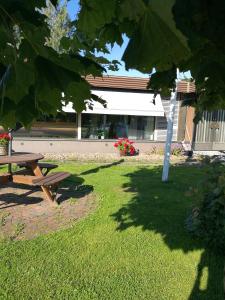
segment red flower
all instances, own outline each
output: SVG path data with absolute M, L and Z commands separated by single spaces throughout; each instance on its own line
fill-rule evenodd
M 134 146 L 133 145 L 134 142 L 130 141 L 129 139 L 125 137 L 126 138 L 119 138 L 115 144 L 114 143 L 114 147 L 116 147 L 119 151 L 123 151 L 125 155 L 127 154 L 134 155 L 136 152 L 136 150 Z
M 1 134 L 0 135 L 0 140 L 4 140 L 9 141 L 10 139 L 10 138 L 9 134 L 5 133 Z

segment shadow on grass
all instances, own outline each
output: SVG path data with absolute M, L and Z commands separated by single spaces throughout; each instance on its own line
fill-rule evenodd
M 121 208 L 115 213 L 112 216 L 118 224 L 117 231 L 122 231 L 132 227 L 140 227 L 144 230 L 149 230 L 160 234 L 168 247 L 172 250 L 182 249 L 184 253 L 198 249 L 203 250 L 197 271 L 196 280 L 188 300 L 197 300 L 206 299 L 215 300 L 224 299 L 223 286 L 223 279 L 224 257 L 218 256 L 204 248 L 202 244 L 192 238 L 186 230 L 184 224 L 187 216 L 191 209 L 192 204 L 189 198 L 184 197 L 185 192 L 191 183 L 196 185 L 195 181 L 199 174 L 192 175 L 194 168 L 178 166 L 171 168 L 171 181 L 167 183 L 161 183 L 161 176 L 162 168 L 157 166 L 151 169 L 140 168 L 135 172 L 126 175 L 130 181 L 123 186 L 126 192 L 133 192 L 133 197 L 129 203 Z M 201 280 L 204 268 L 208 269 L 208 275 L 207 286 L 203 289 L 201 286 Z
M 58 202 L 61 203 L 71 198 L 75 198 L 78 199 L 83 197 L 87 195 L 92 192 L 93 192 L 94 189 L 92 185 L 86 185 L 82 183 L 84 183 L 84 179 L 75 175 L 71 175 L 70 177 L 66 179 L 60 187 L 58 191 L 59 196 L 57 199 Z
M 89 170 L 83 172 L 79 175 L 87 175 L 99 172 L 102 169 L 110 168 L 110 167 L 118 165 L 124 162 L 124 159 L 121 159 L 121 160 L 114 162 L 110 164 L 103 165 Z
M 9 188 L 9 191 L 4 193 L 0 195 L 0 211 L 7 207 L 11 207 L 21 205 L 30 205 L 39 203 L 45 201 L 44 196 L 37 197 L 31 194 L 42 191 L 40 187 L 23 184 L 10 183 L 3 186 L 5 188 Z M 73 174 L 61 183 L 58 190 L 57 195 L 57 202 L 61 203 L 72 198 L 78 199 L 83 197 L 87 195 L 93 191 L 93 185 L 84 185 L 84 179 Z M 18 189 L 25 192 L 19 194 L 13 193 L 13 189 Z

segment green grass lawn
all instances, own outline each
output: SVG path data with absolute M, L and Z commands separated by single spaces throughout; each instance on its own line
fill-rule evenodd
M 111 299 L 115 300 L 129 299 L 176 300 L 189 299 L 193 300 L 204 299 L 223 299 L 223 259 L 207 252 L 200 244 L 193 240 L 185 230 L 184 221 L 194 202 L 193 198 L 186 196 L 188 188 L 197 184 L 204 173 L 204 169 L 195 167 L 171 167 L 170 183 L 161 183 L 161 167 L 144 165 L 120 164 L 106 167 L 94 164 L 78 164 L 70 163 L 60 165 L 61 169 L 83 178 L 85 184 L 92 185 L 98 202 L 97 209 L 84 219 L 78 222 L 71 228 L 28 241 L 6 242 L 0 244 L 0 299 Z

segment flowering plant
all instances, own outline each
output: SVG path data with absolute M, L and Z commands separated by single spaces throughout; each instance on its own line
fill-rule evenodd
M 7 145 L 10 140 L 10 138 L 9 134 L 5 133 L 1 133 L 3 134 L 0 134 L 0 145 L 3 146 Z
M 136 154 L 136 150 L 134 146 L 133 145 L 134 142 L 133 142 L 126 138 L 120 138 L 114 145 L 114 147 L 118 149 L 123 155 L 134 155 Z

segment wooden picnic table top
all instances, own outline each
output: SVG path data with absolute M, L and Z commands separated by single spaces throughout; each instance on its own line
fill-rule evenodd
M 0 156 L 0 165 L 3 164 L 10 164 L 17 163 L 30 162 L 37 161 L 42 159 L 45 157 L 41 154 L 33 153 L 31 153 L 13 152 L 11 156 Z

